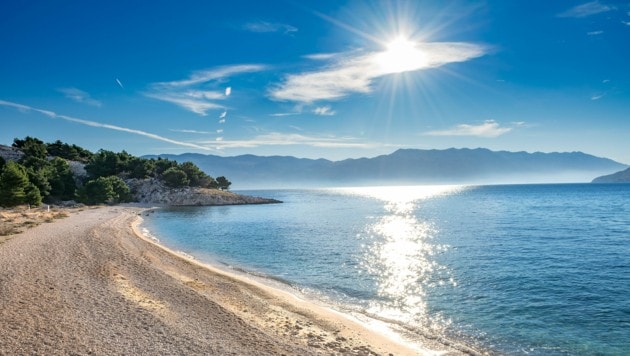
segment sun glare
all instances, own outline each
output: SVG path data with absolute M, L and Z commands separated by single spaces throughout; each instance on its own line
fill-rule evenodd
M 374 59 L 380 70 L 384 74 L 399 73 L 416 70 L 427 65 L 425 52 L 418 48 L 418 44 L 404 37 L 400 36 L 386 44 L 386 50 L 377 54 Z

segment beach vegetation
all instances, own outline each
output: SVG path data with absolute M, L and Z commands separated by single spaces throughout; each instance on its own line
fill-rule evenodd
M 165 184 L 169 187 L 174 188 L 178 188 L 186 186 L 190 183 L 190 181 L 186 173 L 181 169 L 177 167 L 172 167 L 163 172 L 161 177 Z
M 161 158 L 149 159 L 134 156 L 123 150 L 118 153 L 102 149 L 95 153 L 75 145 L 71 145 L 58 140 L 48 144 L 36 138 L 28 136 L 23 139 L 15 138 L 12 146 L 24 153 L 18 162 L 6 162 L 0 157 L 0 206 L 12 206 L 22 204 L 38 205 L 43 202 L 50 203 L 77 199 L 86 204 L 115 203 L 132 201 L 132 195 L 129 187 L 125 180 L 136 179 L 155 179 L 161 181 L 169 188 L 194 187 L 228 190 L 231 182 L 224 177 L 215 179 L 204 172 L 192 162 L 179 163 L 175 161 Z M 87 176 L 76 176 L 68 161 L 83 163 Z
M 9 207 L 26 203 L 27 195 L 27 191 L 32 190 L 31 184 L 28 176 L 25 167 L 18 163 L 10 161 L 4 165 L 0 174 L 0 206 Z
M 229 190 L 230 185 L 232 184 L 226 177 L 222 176 L 216 178 L 217 185 L 219 189 L 224 190 Z
M 121 178 L 114 176 L 110 176 L 108 177 L 101 177 L 88 181 L 80 190 L 79 194 L 80 200 L 88 204 L 103 204 L 101 203 L 113 204 L 131 201 L 131 193 L 129 187 Z

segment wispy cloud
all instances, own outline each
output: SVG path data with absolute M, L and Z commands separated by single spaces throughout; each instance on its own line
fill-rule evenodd
M 123 89 L 124 89 L 124 87 L 121 81 L 117 78 L 115 80 L 119 86 Z
M 303 58 L 314 60 L 329 60 L 334 58 L 339 55 L 336 53 L 316 53 L 318 54 L 314 54 L 304 55 Z
M 66 98 L 70 99 L 77 102 L 93 106 L 99 107 L 103 106 L 101 102 L 91 97 L 90 94 L 77 88 L 69 87 L 71 88 L 61 88 L 57 90 L 64 94 Z
M 288 146 L 299 145 L 326 148 L 368 148 L 377 146 L 377 145 L 360 141 L 356 138 L 348 137 L 318 136 L 311 136 L 294 133 L 287 133 L 273 132 L 260 135 L 248 140 L 223 140 L 220 145 L 220 149 L 231 148 L 252 148 L 264 146 Z M 206 142 L 202 142 L 202 144 L 217 144 L 213 140 Z
M 607 5 L 603 4 L 598 1 L 594 1 L 585 3 L 571 8 L 557 15 L 558 17 L 575 18 L 582 18 L 601 13 L 606 12 L 613 10 L 613 8 Z
M 449 129 L 425 132 L 424 135 L 435 136 L 470 136 L 492 138 L 500 136 L 512 130 L 512 128 L 504 127 L 500 127 L 500 124 L 493 120 L 487 120 L 483 123 L 478 125 L 462 124 L 457 125 Z M 518 123 L 517 126 L 521 126 L 525 123 Z
M 280 32 L 286 34 L 290 34 L 298 31 L 298 28 L 287 24 L 270 22 L 264 21 L 254 21 L 256 22 L 251 22 L 244 25 L 243 29 L 247 31 L 259 33 L 269 33 Z
M 331 106 L 327 105 L 319 107 L 316 107 L 313 111 L 313 113 L 317 115 L 324 116 L 332 116 L 336 114 L 336 111 L 332 110 Z
M 401 59 L 398 53 L 393 53 L 388 51 L 367 53 L 363 51 L 355 51 L 344 53 L 331 57 L 328 64 L 319 70 L 289 75 L 285 77 L 283 82 L 271 88 L 268 94 L 274 100 L 310 103 L 320 100 L 337 100 L 355 93 L 370 93 L 375 78 L 394 73 L 407 72 L 439 67 L 446 64 L 456 62 L 463 62 L 483 55 L 488 51 L 483 46 L 466 43 L 423 43 L 407 50 L 411 55 Z M 395 69 L 387 62 L 403 60 Z
M 194 130 L 186 129 L 169 129 L 169 131 L 183 133 L 203 134 L 213 134 L 213 132 L 203 131 Z
M 600 30 L 596 31 L 593 31 L 587 32 L 587 35 L 590 36 L 595 36 L 600 35 L 604 33 L 604 31 Z
M 602 98 L 607 94 L 605 93 L 599 93 L 597 94 L 593 94 L 590 98 L 590 100 L 594 101 L 598 100 Z
M 621 23 L 627 26 L 630 26 L 630 21 L 623 21 L 622 19 Z
M 184 142 L 171 139 L 144 131 L 113 125 L 100 123 L 98 122 L 81 119 L 55 113 L 55 112 L 32 107 L 16 103 L 0 100 L 0 105 L 14 108 L 24 112 L 32 111 L 40 113 L 54 119 L 59 119 L 84 125 L 94 127 L 124 132 L 146 137 L 156 140 L 187 147 L 205 150 L 212 150 L 212 148 L 192 143 Z
M 205 117 L 208 111 L 214 109 L 225 109 L 225 105 L 218 103 L 231 95 L 232 87 L 228 87 L 222 90 L 209 90 L 205 87 L 212 86 L 218 87 L 222 81 L 230 77 L 241 74 L 261 71 L 265 69 L 265 66 L 259 65 L 248 64 L 244 65 L 225 66 L 206 70 L 193 72 L 189 77 L 185 79 L 167 82 L 159 82 L 151 84 L 148 89 L 144 94 L 145 96 L 175 104 L 187 110 Z
M 275 113 L 269 114 L 269 116 L 278 117 L 292 116 L 302 114 L 299 112 L 288 112 L 284 113 Z

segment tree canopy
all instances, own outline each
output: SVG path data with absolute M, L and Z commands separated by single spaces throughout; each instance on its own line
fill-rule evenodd
M 191 162 L 180 163 L 166 159 L 147 159 L 136 157 L 124 151 L 118 153 L 102 149 L 95 153 L 75 145 L 69 145 L 58 140 L 51 143 L 45 143 L 39 139 L 28 136 L 23 139 L 14 138 L 13 147 L 20 149 L 24 154 L 19 162 L 6 162 L 0 157 L 0 206 L 10 206 L 24 204 L 39 204 L 43 201 L 48 202 L 78 199 L 82 202 L 90 204 L 130 202 L 132 195 L 125 179 L 144 179 L 151 178 L 161 180 L 167 187 L 176 188 L 189 186 L 215 189 L 228 190 L 231 182 L 222 176 L 215 179 L 208 175 Z M 73 174 L 69 161 L 84 163 L 87 177 L 80 178 Z

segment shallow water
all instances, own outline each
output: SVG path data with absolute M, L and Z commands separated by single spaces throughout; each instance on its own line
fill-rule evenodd
M 545 355 L 554 354 L 623 354 L 630 350 L 630 185 L 563 185 L 433 186 L 250 191 L 243 193 L 280 199 L 284 204 L 241 206 L 173 208 L 157 210 L 143 224 L 167 246 L 192 255 L 203 261 L 221 263 L 283 282 L 314 298 L 323 300 L 340 308 L 399 323 L 420 332 L 443 335 L 475 347 L 501 353 Z

